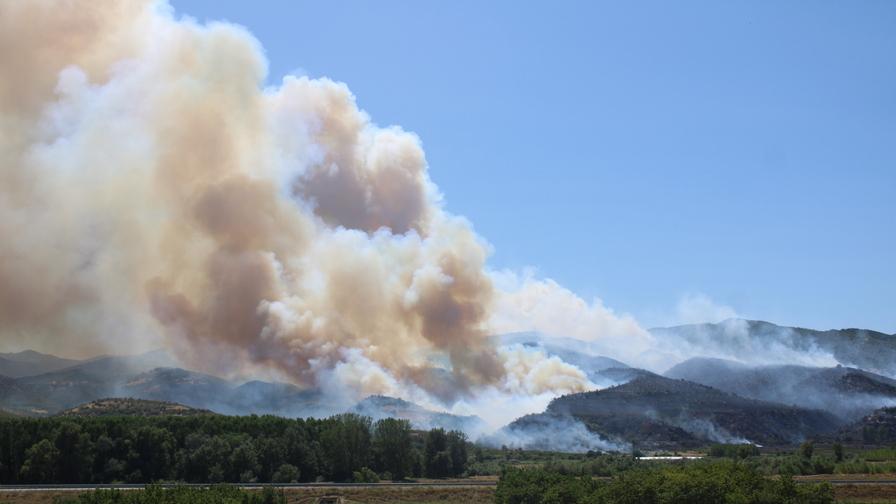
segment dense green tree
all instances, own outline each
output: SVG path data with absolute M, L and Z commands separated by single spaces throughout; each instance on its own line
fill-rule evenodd
M 357 414 L 343 414 L 330 418 L 323 428 L 320 436 L 323 453 L 328 463 L 327 472 L 333 479 L 341 481 L 347 480 L 352 477 L 353 472 L 369 465 L 371 450 L 371 419 Z
M 202 481 L 207 476 L 209 461 L 195 456 L 200 447 L 204 445 L 209 438 L 207 435 L 197 432 L 188 434 L 183 442 L 183 447 L 176 452 L 175 472 L 183 479 L 188 482 L 197 482 Z
M 319 456 L 321 451 L 319 442 L 311 441 L 305 425 L 296 423 L 298 424 L 288 426 L 283 433 L 283 444 L 287 463 L 294 465 L 299 469 L 301 475 L 306 475 L 309 480 L 320 473 L 319 464 Z
M 101 470 L 95 473 L 95 480 L 106 482 L 118 482 L 123 481 L 127 468 L 126 462 L 113 457 L 111 457 L 106 459 Z
M 221 482 L 226 480 L 226 470 L 230 453 L 230 446 L 222 436 L 205 436 L 196 434 L 188 437 L 186 448 L 180 452 L 180 472 L 184 480 L 192 482 Z
M 267 482 L 272 481 L 272 476 L 282 465 L 286 463 L 286 447 L 283 438 L 270 436 L 271 437 L 260 437 L 255 440 L 259 470 L 258 476 L 260 481 Z
M 165 480 L 205 483 L 251 481 L 269 482 L 279 470 L 279 477 L 293 477 L 287 465 L 296 468 L 295 478 L 305 482 L 319 479 L 348 481 L 364 467 L 398 478 L 423 474 L 423 460 L 417 447 L 423 442 L 411 432 L 408 422 L 391 420 L 380 423 L 374 429 L 369 418 L 356 415 L 343 415 L 326 419 L 289 419 L 271 416 L 232 417 L 219 415 L 200 415 L 191 417 L 162 416 L 158 417 L 16 418 L 0 419 L 0 484 L 31 482 L 94 482 L 98 483 L 119 482 L 146 483 Z M 444 432 L 440 451 L 450 459 L 452 452 Z
M 377 470 L 388 472 L 393 479 L 400 480 L 412 474 L 414 457 L 411 434 L 411 426 L 409 421 L 388 418 L 380 420 L 375 424 L 372 441 L 374 454 L 377 464 Z
M 836 462 L 842 462 L 844 459 L 844 446 L 840 443 L 835 443 L 833 446 L 833 450 Z
M 454 474 L 454 471 L 450 454 L 448 451 L 440 451 L 433 454 L 432 458 L 428 462 L 426 476 L 434 478 L 441 478 L 450 476 Z
M 805 459 L 811 459 L 814 452 L 814 446 L 811 441 L 806 441 L 800 445 L 799 450 L 799 455 Z
M 52 483 L 57 481 L 57 467 L 59 462 L 60 456 L 59 450 L 47 439 L 43 439 L 27 450 L 25 461 L 21 468 L 21 476 L 24 481 L 31 483 Z
M 92 443 L 87 433 L 83 432 L 79 424 L 72 422 L 63 422 L 57 429 L 55 435 L 55 447 L 62 456 L 58 459 L 57 478 L 64 483 L 81 483 L 90 481 L 90 472 L 93 462 Z
M 273 474 L 270 481 L 276 483 L 293 483 L 298 481 L 300 476 L 298 468 L 290 464 L 281 464 Z
M 93 473 L 95 481 L 116 481 L 122 478 L 124 469 L 122 461 L 115 457 L 118 457 L 116 442 L 109 436 L 104 433 L 99 436 L 94 443 L 94 454 L 95 452 Z
M 459 476 L 463 473 L 467 465 L 468 461 L 467 439 L 465 434 L 459 431 L 450 431 L 447 435 L 447 449 L 451 459 L 452 475 Z
M 443 477 L 448 476 L 451 472 L 451 458 L 448 452 L 448 439 L 446 431 L 440 427 L 427 432 L 424 444 L 424 469 L 426 476 L 433 477 Z
M 467 440 L 465 435 L 458 431 L 447 432 L 443 429 L 437 428 L 429 431 L 426 436 L 424 444 L 424 466 L 426 475 L 430 477 L 438 477 L 459 476 L 465 471 L 468 460 Z
M 170 478 L 172 469 L 176 442 L 172 434 L 165 429 L 149 426 L 142 426 L 133 431 L 129 437 L 128 463 L 133 470 L 140 472 L 145 481 L 156 481 Z
M 227 481 L 252 482 L 257 481 L 257 473 L 260 472 L 260 466 L 258 462 L 258 456 L 254 444 L 251 439 L 245 438 L 238 442 L 233 448 L 229 458 L 229 469 Z

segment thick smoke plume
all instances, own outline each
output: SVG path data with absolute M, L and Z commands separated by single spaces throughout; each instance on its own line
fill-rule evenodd
M 11 348 L 30 348 L 79 357 L 163 348 L 186 367 L 229 378 L 260 378 L 284 381 L 306 390 L 309 404 L 319 395 L 341 409 L 373 393 L 401 397 L 426 407 L 479 416 L 494 428 L 527 413 L 540 412 L 556 396 L 613 384 L 597 372 L 595 354 L 658 371 L 695 354 L 755 363 L 835 364 L 834 354 L 782 331 L 755 338 L 746 322 L 734 320 L 707 331 L 644 330 L 631 316 L 614 313 L 598 299 L 587 302 L 557 283 L 526 272 L 491 271 L 487 265 L 489 247 L 466 220 L 447 212 L 431 179 L 419 138 L 397 127 L 378 127 L 358 106 L 346 85 L 329 80 L 287 76 L 278 85 L 266 87 L 267 68 L 261 47 L 247 31 L 225 23 L 201 24 L 177 17 L 165 1 L 133 0 L 84 1 L 0 1 L 0 343 Z M 497 433 L 498 444 L 576 449 L 625 449 L 591 433 L 580 421 L 556 418 Z M 682 321 L 730 318 L 735 312 L 699 296 L 680 306 Z M 549 345 L 503 344 L 494 335 L 524 331 L 555 338 Z M 708 422 L 690 422 L 684 427 L 710 439 L 736 439 Z
M 445 212 L 417 137 L 396 127 L 378 128 L 358 106 L 346 85 L 328 80 L 288 76 L 277 86 L 265 88 L 266 64 L 258 43 L 243 29 L 227 24 L 202 25 L 175 16 L 168 4 L 126 0 L 97 3 L 36 1 L 0 3 L 0 325 L 3 342 L 79 355 L 165 346 L 189 367 L 226 376 L 270 375 L 302 386 L 349 390 L 359 397 L 373 393 L 397 394 L 449 404 L 487 389 L 500 394 L 553 394 L 585 390 L 590 384 L 581 369 L 523 348 L 498 349 L 485 337 L 494 331 L 519 326 L 536 329 L 557 320 L 590 325 L 582 338 L 595 339 L 605 331 L 641 343 L 650 336 L 631 320 L 619 318 L 599 305 L 589 305 L 551 282 L 487 270 L 488 247 L 464 219 Z M 582 315 L 573 320 L 557 310 Z

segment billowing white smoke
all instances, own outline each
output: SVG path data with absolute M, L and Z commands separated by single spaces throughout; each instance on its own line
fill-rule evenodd
M 577 339 L 588 343 L 589 350 L 595 353 L 612 356 L 633 363 L 642 363 L 645 355 L 655 344 L 653 337 L 628 315 L 618 316 L 598 299 L 589 304 L 569 290 L 549 279 L 536 279 L 529 271 L 521 274 L 503 271 L 493 273 L 492 276 L 501 293 L 496 302 L 496 308 L 492 316 L 491 325 L 497 333 L 508 333 L 526 331 L 534 331 L 550 337 L 564 337 Z
M 477 397 L 547 397 L 593 387 L 581 370 L 529 348 L 495 348 L 486 335 L 519 327 L 601 342 L 624 356 L 641 352 L 651 338 L 631 318 L 615 316 L 598 302 L 589 305 L 551 281 L 487 271 L 488 248 L 465 220 L 445 212 L 417 137 L 396 127 L 379 128 L 359 109 L 346 85 L 325 79 L 286 77 L 279 86 L 265 88 L 266 63 L 257 42 L 244 30 L 228 24 L 201 25 L 175 17 L 168 4 L 133 0 L 87 3 L 36 0 L 0 3 L 0 266 L 0 337 L 5 343 L 83 355 L 165 346 L 189 367 L 227 376 L 267 375 L 310 387 L 338 389 L 357 397 L 375 393 L 400 395 L 428 403 L 478 405 Z
M 839 363 L 830 349 L 820 348 L 810 340 L 798 336 L 791 328 L 768 326 L 758 332 L 751 330 L 750 322 L 739 317 L 733 308 L 715 303 L 704 294 L 684 296 L 678 303 L 676 317 L 669 321 L 668 325 L 693 324 L 688 330 L 681 333 L 663 328 L 654 330 L 651 348 L 641 356 L 643 361 L 652 363 L 654 368 L 661 368 L 663 363 L 677 363 L 695 356 L 720 358 L 753 365 L 776 364 L 797 364 L 811 366 L 829 367 Z
M 560 415 L 556 416 L 544 415 L 545 416 L 525 417 L 519 421 L 480 439 L 482 443 L 496 447 L 519 448 L 533 450 L 551 450 L 569 452 L 606 451 L 631 452 L 631 447 L 628 443 L 611 441 L 592 432 L 580 421 L 572 417 Z
M 77 356 L 165 348 L 188 367 L 229 377 L 263 376 L 321 390 L 342 407 L 371 394 L 395 395 L 431 408 L 481 416 L 492 426 L 503 425 L 524 413 L 542 411 L 553 397 L 608 384 L 536 346 L 496 345 L 489 335 L 521 331 L 574 339 L 576 351 L 612 356 L 657 371 L 693 355 L 711 355 L 749 361 L 832 362 L 829 355 L 792 344 L 787 337 L 755 340 L 737 320 L 727 324 L 721 338 L 714 333 L 686 338 L 652 336 L 629 316 L 615 314 L 598 299 L 588 303 L 555 282 L 526 273 L 488 270 L 488 247 L 465 219 L 446 212 L 417 137 L 396 127 L 380 128 L 359 108 L 346 85 L 328 80 L 287 76 L 279 85 L 265 88 L 266 64 L 258 43 L 240 27 L 178 19 L 166 3 L 145 0 L 73 1 L 32 0 L 0 2 L 0 342 L 9 347 L 29 347 Z M 552 440 L 570 442 L 569 449 L 608 449 L 614 447 L 569 418 L 570 424 L 546 424 L 525 432 L 505 432 L 507 444 L 534 445 Z M 716 308 L 705 298 L 682 310 L 687 319 L 729 317 L 734 311 Z

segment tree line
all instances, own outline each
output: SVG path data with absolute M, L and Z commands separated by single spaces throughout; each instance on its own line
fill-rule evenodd
M 271 416 L 233 416 L 207 415 L 186 417 L 168 416 L 159 417 L 13 418 L 0 420 L 0 483 L 147 483 L 165 481 L 178 481 L 202 483 L 251 482 L 367 481 L 427 476 L 436 478 L 458 476 L 465 472 L 468 462 L 468 441 L 462 432 L 441 430 L 415 431 L 407 420 L 387 418 L 374 422 L 368 417 L 352 414 L 344 414 L 324 419 L 293 419 Z

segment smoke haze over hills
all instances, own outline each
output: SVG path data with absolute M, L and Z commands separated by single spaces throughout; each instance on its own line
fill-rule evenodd
M 229 379 L 261 378 L 336 397 L 348 404 L 377 393 L 476 415 L 497 426 L 523 413 L 542 411 L 553 397 L 611 385 L 613 380 L 599 381 L 597 358 L 610 358 L 658 372 L 693 355 L 735 358 L 753 363 L 855 364 L 893 376 L 892 353 L 868 354 L 868 348 L 888 347 L 884 335 L 864 333 L 845 343 L 830 335 L 771 328 L 738 319 L 707 327 L 646 330 L 631 316 L 614 312 L 598 299 L 587 302 L 557 282 L 528 273 L 489 269 L 489 245 L 465 218 L 447 213 L 418 138 L 396 126 L 380 127 L 358 106 L 346 83 L 290 76 L 274 87 L 263 86 L 268 66 L 259 43 L 244 28 L 224 23 L 201 24 L 175 15 L 167 3 L 123 0 L 87 8 L 71 3 L 38 0 L 0 4 L 0 237 L 0 270 L 0 340 L 11 348 L 34 348 L 79 357 L 162 348 L 186 368 Z M 491 335 L 534 330 L 536 343 L 495 341 Z

